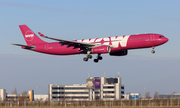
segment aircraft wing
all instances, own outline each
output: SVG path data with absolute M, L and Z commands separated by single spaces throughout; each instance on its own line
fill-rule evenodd
M 34 46 L 30 46 L 18 44 L 13 44 L 11 45 L 21 46 L 22 48 L 29 49 L 34 49 L 36 47 Z
M 101 44 L 88 43 L 82 42 L 72 41 L 61 39 L 54 38 L 46 36 L 39 32 L 37 33 L 42 37 L 54 40 L 59 41 L 60 44 L 64 45 L 68 45 L 68 47 L 72 46 L 76 48 L 81 48 L 85 47 L 86 48 L 90 48 L 98 46 L 101 46 Z

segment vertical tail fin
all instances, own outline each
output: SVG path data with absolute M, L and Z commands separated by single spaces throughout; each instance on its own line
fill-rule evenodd
M 30 29 L 25 25 L 19 25 L 20 28 L 26 42 L 28 46 L 30 46 L 36 44 L 42 43 L 46 43 L 46 42 L 42 40 Z

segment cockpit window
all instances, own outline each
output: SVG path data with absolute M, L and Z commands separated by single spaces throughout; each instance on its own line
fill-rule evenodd
M 159 38 L 163 38 L 165 36 L 159 36 Z

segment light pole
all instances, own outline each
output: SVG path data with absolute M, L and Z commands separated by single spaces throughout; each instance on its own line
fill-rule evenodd
M 145 98 L 145 93 L 146 95 L 145 90 L 146 88 L 144 86 L 144 100 Z M 141 105 L 142 103 L 141 107 L 143 105 L 141 100 Z
M 144 99 L 145 97 L 145 90 L 146 88 L 144 86 Z
M 40 92 L 38 91 L 40 87 L 41 86 L 37 86 L 37 94 Z
M 136 106 L 136 96 L 134 92 L 135 102 L 135 108 Z
M 171 101 L 171 108 L 172 106 L 172 99 L 174 94 L 173 90 L 173 86 L 172 88 L 172 92 Z
M 179 96 L 178 98 L 178 108 L 179 106 Z
M 39 85 L 39 94 L 41 94 L 41 87 Z

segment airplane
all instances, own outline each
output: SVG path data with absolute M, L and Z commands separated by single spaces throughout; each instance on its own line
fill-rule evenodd
M 86 54 L 88 55 L 82 59 L 85 61 L 87 61 L 92 58 L 92 54 L 97 54 L 97 56 L 94 60 L 95 64 L 96 63 L 104 58 L 100 55 L 102 54 L 109 53 L 110 56 L 125 56 L 128 54 L 128 50 L 134 49 L 147 48 L 152 48 L 152 53 L 155 53 L 155 47 L 163 44 L 167 42 L 169 39 L 164 36 L 160 34 L 150 33 L 131 35 L 127 35 L 110 37 L 96 38 L 92 39 L 72 40 L 73 41 L 67 40 L 54 38 L 46 36 L 43 34 L 39 32 L 38 33 L 40 36 L 45 38 L 54 40 L 58 42 L 55 42 L 49 43 L 42 40 L 30 29 L 25 25 L 19 25 L 21 31 L 27 44 L 28 45 L 14 44 L 12 45 L 21 46 L 22 49 L 25 49 L 42 53 L 50 54 L 55 55 L 67 55 L 82 54 Z

